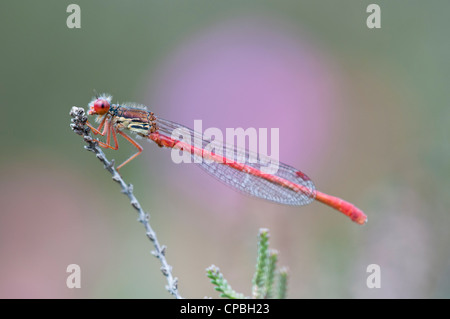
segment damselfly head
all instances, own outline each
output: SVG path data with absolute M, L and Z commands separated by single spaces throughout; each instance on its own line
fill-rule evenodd
M 94 99 L 89 103 L 89 107 L 88 114 L 91 115 L 103 115 L 107 113 L 109 111 L 111 98 L 110 96 L 103 95 L 98 97 Z

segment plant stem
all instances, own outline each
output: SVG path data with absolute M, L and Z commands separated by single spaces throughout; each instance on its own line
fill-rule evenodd
M 86 126 L 87 118 L 83 108 L 80 108 L 73 106 L 70 113 L 72 120 L 71 128 L 76 133 L 83 136 L 84 140 L 87 144 L 84 148 L 95 153 L 97 158 L 103 163 L 106 170 L 112 174 L 112 179 L 119 184 L 124 194 L 127 195 L 130 200 L 131 205 L 136 209 L 139 215 L 138 221 L 143 224 L 148 238 L 152 243 L 155 250 L 151 253 L 158 258 L 161 264 L 161 271 L 166 278 L 167 282 L 166 289 L 174 296 L 178 299 L 182 299 L 178 291 L 178 279 L 172 275 L 172 266 L 168 264 L 165 256 L 166 246 L 160 245 L 155 232 L 152 228 L 149 222 L 149 214 L 144 211 L 133 193 L 133 186 L 130 184 L 127 185 L 123 179 L 114 167 L 114 160 L 108 161 L 106 157 L 96 141 L 91 137 L 89 127 Z

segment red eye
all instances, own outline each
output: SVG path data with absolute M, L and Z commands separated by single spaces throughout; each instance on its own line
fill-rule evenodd
M 98 99 L 94 102 L 93 109 L 95 110 L 93 110 L 95 114 L 103 114 L 107 113 L 110 107 L 110 105 L 108 101 L 104 99 Z

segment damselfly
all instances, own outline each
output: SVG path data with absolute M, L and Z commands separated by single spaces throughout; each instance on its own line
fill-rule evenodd
M 259 155 L 255 155 L 245 149 L 226 144 L 220 144 L 220 152 L 217 146 L 212 150 L 210 146 L 211 140 L 205 140 L 200 132 L 196 132 L 182 125 L 155 116 L 153 112 L 148 111 L 145 106 L 111 104 L 112 97 L 104 94 L 96 97 L 89 103 L 88 115 L 98 115 L 97 120 L 100 124 L 96 129 L 88 121 L 87 124 L 94 134 L 106 135 L 106 142 L 97 141 L 101 147 L 117 150 L 119 146 L 117 139 L 117 134 L 122 136 L 139 150 L 116 168 L 118 170 L 135 158 L 142 152 L 143 148 L 129 136 L 122 131 L 126 129 L 161 146 L 189 153 L 194 162 L 210 174 L 236 190 L 249 195 L 282 204 L 299 206 L 311 203 L 314 199 L 335 209 L 349 217 L 358 224 L 363 224 L 367 221 L 367 217 L 362 211 L 352 204 L 339 198 L 325 194 L 316 190 L 314 184 L 306 174 L 290 166 L 280 163 L 275 173 L 266 173 L 263 168 L 267 162 Z M 188 133 L 191 139 L 180 138 L 173 134 L 176 130 Z M 253 161 L 236 161 L 237 156 L 246 159 L 252 157 Z M 111 142 L 111 135 L 114 142 L 114 147 Z M 233 158 L 226 154 L 233 154 Z

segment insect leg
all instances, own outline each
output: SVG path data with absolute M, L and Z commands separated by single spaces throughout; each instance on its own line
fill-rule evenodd
M 105 123 L 107 118 L 106 114 L 105 116 L 98 127 L 99 128 L 94 128 L 87 120 L 86 124 L 92 131 L 95 135 L 101 134 L 100 135 L 104 136 L 106 132 L 106 125 L 105 128 L 102 133 L 100 131 Z
M 133 155 L 120 165 L 117 167 L 117 171 L 125 165 L 135 158 L 142 152 L 143 148 L 136 142 L 130 137 L 124 133 L 122 131 L 113 129 L 113 137 L 115 141 L 117 144 L 117 141 L 115 131 L 117 131 L 117 133 L 121 135 L 134 146 L 138 149 L 138 152 Z M 118 148 L 118 146 L 116 143 L 117 146 Z
M 99 140 L 95 139 L 93 140 L 96 142 L 102 147 L 105 148 L 109 148 L 115 150 L 119 149 L 118 148 L 118 144 L 117 140 L 115 136 L 115 130 L 113 126 L 110 121 L 107 121 L 104 127 L 104 129 L 102 133 L 99 132 L 103 137 L 106 133 L 106 136 L 107 142 L 105 143 Z M 115 146 L 113 147 L 110 143 L 110 138 L 111 130 L 113 133 L 113 139 L 114 137 Z

